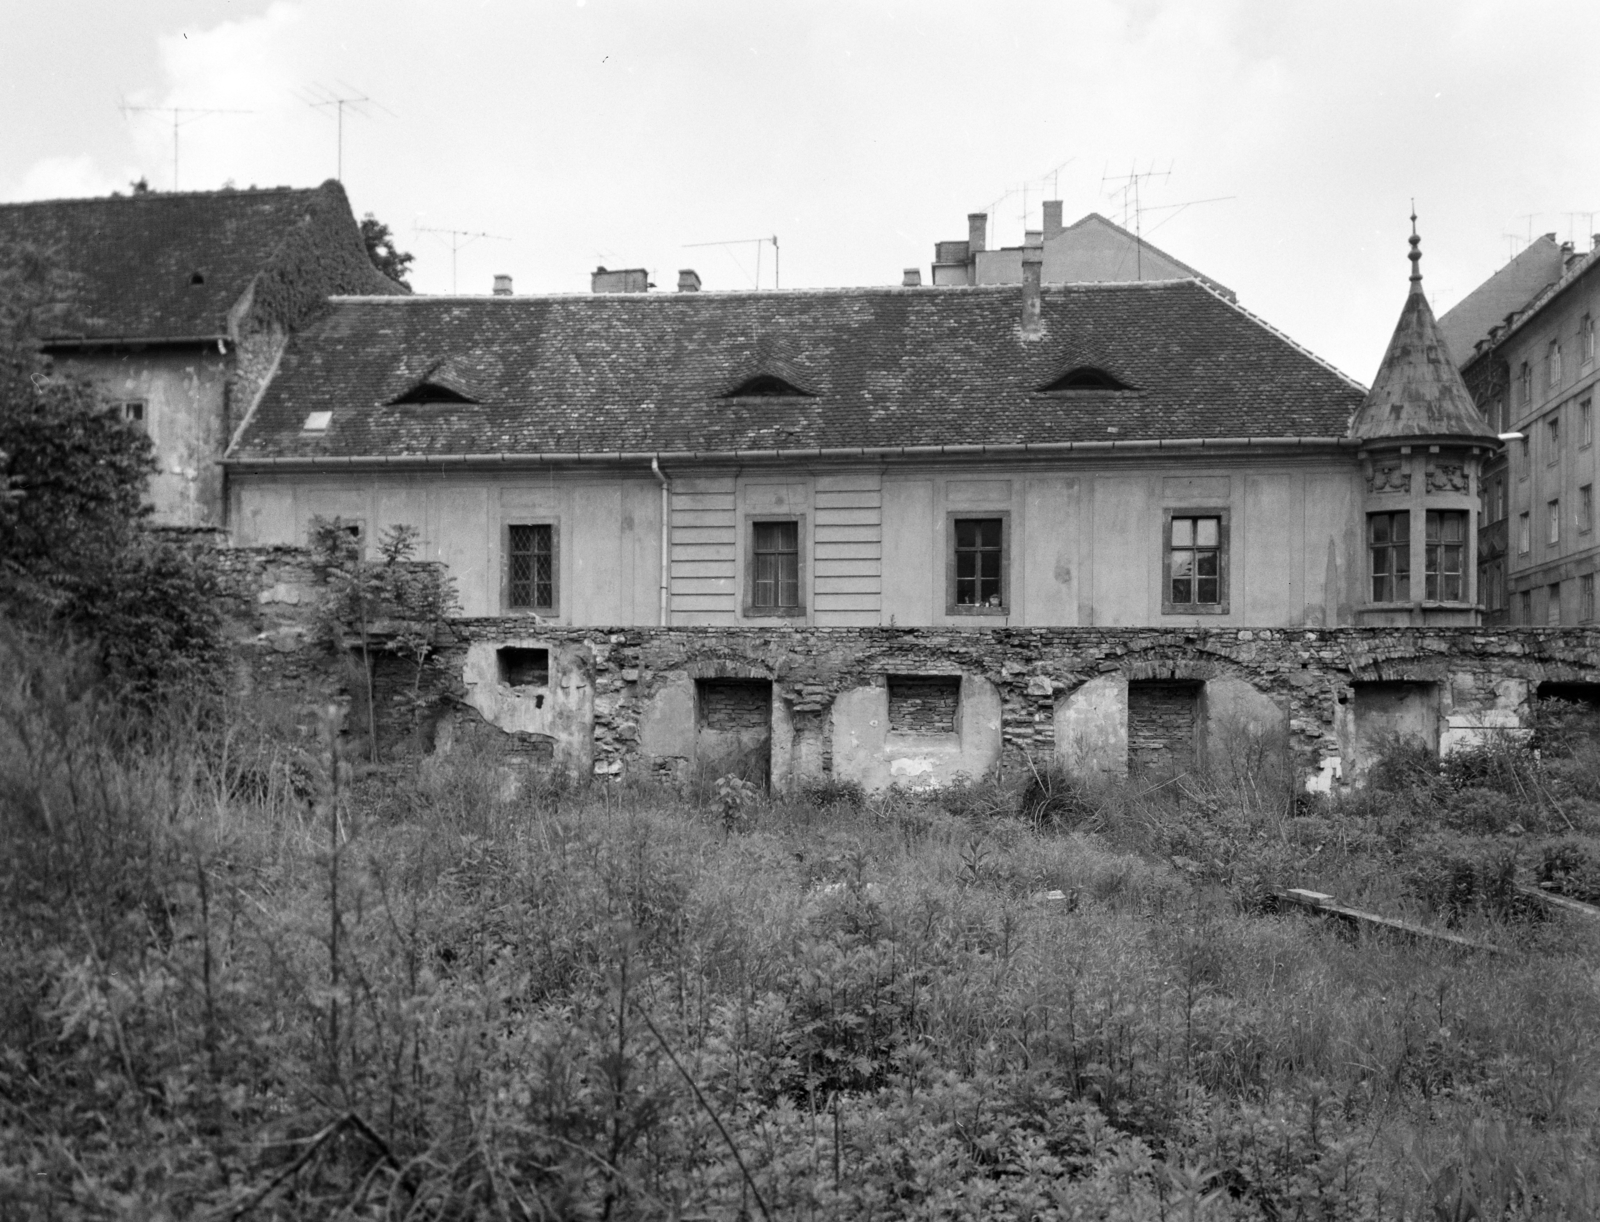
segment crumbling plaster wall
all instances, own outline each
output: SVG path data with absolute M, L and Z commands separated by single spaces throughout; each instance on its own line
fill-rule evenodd
M 974 754 L 941 756 L 932 776 L 1024 769 L 1057 753 L 1071 766 L 1115 773 L 1127 767 L 1126 692 L 1128 681 L 1183 681 L 1203 683 L 1198 730 L 1201 758 L 1214 766 L 1237 755 L 1237 742 L 1282 743 L 1299 783 L 1322 789 L 1358 775 L 1364 746 L 1357 720 L 1362 684 L 1425 683 L 1436 716 L 1438 749 L 1445 753 L 1525 723 L 1528 695 L 1540 682 L 1600 683 L 1600 631 L 1584 629 L 1201 629 L 1029 628 L 986 631 L 876 628 L 567 628 L 542 624 L 534 637 L 525 618 L 461 619 L 428 678 L 437 698 L 485 725 L 523 716 L 481 682 L 469 683 L 500 645 L 536 642 L 552 651 L 553 670 L 583 677 L 556 735 L 569 742 L 567 764 L 604 777 L 636 772 L 683 776 L 694 761 L 696 679 L 764 679 L 772 682 L 772 782 L 781 788 L 826 775 L 876 785 L 899 759 L 935 758 L 888 740 L 885 675 L 962 674 L 963 743 L 974 722 L 985 728 L 973 737 Z M 222 548 L 241 675 L 256 690 L 295 696 L 328 690 L 325 666 L 307 631 L 316 593 L 304 551 L 296 548 Z

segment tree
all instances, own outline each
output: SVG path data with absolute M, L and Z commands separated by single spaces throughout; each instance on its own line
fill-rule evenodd
M 409 289 L 408 272 L 415 255 L 397 249 L 391 229 L 369 212 L 364 215 L 360 223 L 360 229 L 369 257 L 376 268 L 395 283 Z

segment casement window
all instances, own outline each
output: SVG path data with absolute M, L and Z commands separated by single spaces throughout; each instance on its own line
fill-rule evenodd
M 1465 598 L 1464 578 L 1466 550 L 1467 516 L 1466 511 L 1429 511 L 1426 516 L 1425 599 L 1458 603 Z
M 1593 484 L 1580 486 L 1577 525 L 1580 533 L 1589 533 L 1593 528 Z
M 1518 516 L 1518 525 L 1517 548 L 1519 554 L 1527 554 L 1531 552 L 1531 520 L 1529 512 L 1525 511 Z
M 1527 479 L 1531 462 L 1531 439 L 1525 435 L 1518 441 L 1518 477 L 1519 481 Z
M 1593 573 L 1579 577 L 1580 603 L 1580 619 L 1585 622 L 1592 622 L 1595 618 L 1595 581 Z
M 1532 625 L 1532 589 L 1522 591 L 1519 596 L 1519 607 L 1520 611 L 1519 622 L 1524 625 Z
M 1410 513 L 1406 511 L 1368 514 L 1368 539 L 1372 587 L 1372 601 L 1377 603 L 1410 601 Z
M 511 523 L 505 527 L 505 607 L 513 611 L 528 611 L 549 615 L 558 614 L 558 532 L 555 522 Z
M 1533 379 L 1531 363 L 1525 361 L 1520 364 L 1517 384 L 1518 390 L 1518 402 L 1519 406 L 1525 407 L 1532 403 L 1532 383 Z
M 1579 406 L 1580 432 L 1580 446 L 1586 448 L 1592 445 L 1594 437 L 1593 422 L 1592 399 L 1584 399 Z
M 1163 614 L 1225 614 L 1228 609 L 1228 516 L 1226 512 L 1174 510 L 1169 513 L 1166 520 L 1165 579 L 1163 594 Z
M 948 519 L 947 612 L 958 614 L 1007 614 L 1009 601 L 1009 514 L 999 513 L 981 516 L 951 513 Z
M 791 616 L 804 614 L 802 546 L 804 522 L 798 517 L 777 519 L 750 519 L 748 526 L 748 547 L 745 614 L 758 616 Z
M 1501 476 L 1495 480 L 1494 511 L 1493 521 L 1505 520 L 1508 516 L 1508 501 L 1506 480 Z
M 1551 546 L 1559 545 L 1560 540 L 1560 499 L 1552 499 L 1547 504 L 1547 544 Z
M 1558 389 L 1562 383 L 1562 350 L 1558 340 L 1553 340 L 1548 344 L 1546 358 L 1547 388 L 1552 391 Z
M 1559 582 L 1550 584 L 1547 588 L 1546 615 L 1546 624 L 1551 625 L 1559 625 L 1561 621 L 1561 586 Z
M 1547 465 L 1553 465 L 1558 461 L 1560 453 L 1560 416 L 1551 416 L 1546 424 L 1546 461 Z
M 1596 355 L 1595 321 L 1592 315 L 1586 313 L 1579 322 L 1579 338 L 1580 360 L 1585 365 L 1592 363 Z

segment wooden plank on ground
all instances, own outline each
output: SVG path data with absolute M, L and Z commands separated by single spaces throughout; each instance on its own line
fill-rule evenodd
M 1551 907 L 1593 919 L 1600 919 L 1600 908 L 1593 905 L 1535 887 L 1521 884 L 1514 884 L 1515 893 L 1539 901 Z
M 1498 954 L 1502 952 L 1498 947 L 1454 934 L 1405 921 L 1355 909 L 1339 904 L 1334 896 L 1304 889 L 1293 888 L 1277 892 L 1279 899 L 1305 909 L 1340 918 L 1360 926 L 1369 926 L 1442 942 L 1462 948 Z

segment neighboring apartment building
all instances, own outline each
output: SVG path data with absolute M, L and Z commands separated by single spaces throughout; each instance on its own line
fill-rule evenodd
M 1600 314 L 1600 240 L 1589 253 L 1578 254 L 1569 246 L 1559 247 L 1552 278 L 1475 341 L 1462 366 L 1463 377 L 1481 408 L 1499 431 L 1513 434 L 1502 456 L 1484 472 L 1480 556 L 1487 623 L 1524 626 L 1596 623 L 1596 572 L 1600 565 L 1595 526 L 1595 489 L 1600 477 L 1594 446 L 1597 366 L 1595 323 Z M 1540 251 L 1540 268 L 1549 266 L 1548 251 Z
M 931 282 L 936 286 L 1022 284 L 1024 260 L 1036 251 L 1041 264 L 1042 282 L 1047 285 L 1198 280 L 1229 300 L 1237 299 L 1229 289 L 1098 213 L 1090 213 L 1068 227 L 1062 224 L 1062 201 L 1046 201 L 1043 205 L 1043 229 L 1026 231 L 1023 246 L 994 249 L 987 248 L 988 214 L 980 212 L 968 215 L 969 235 L 965 241 L 936 242 Z
M 323 308 L 331 293 L 403 294 L 372 266 L 344 191 L 331 179 L 318 188 L 166 193 L 0 205 L 0 250 L 26 243 L 48 251 L 76 283 L 71 317 L 43 339 L 45 350 L 62 369 L 87 376 L 150 435 L 159 467 L 149 490 L 157 525 L 215 526 L 225 524 L 223 452 L 273 370 L 288 335 Z

